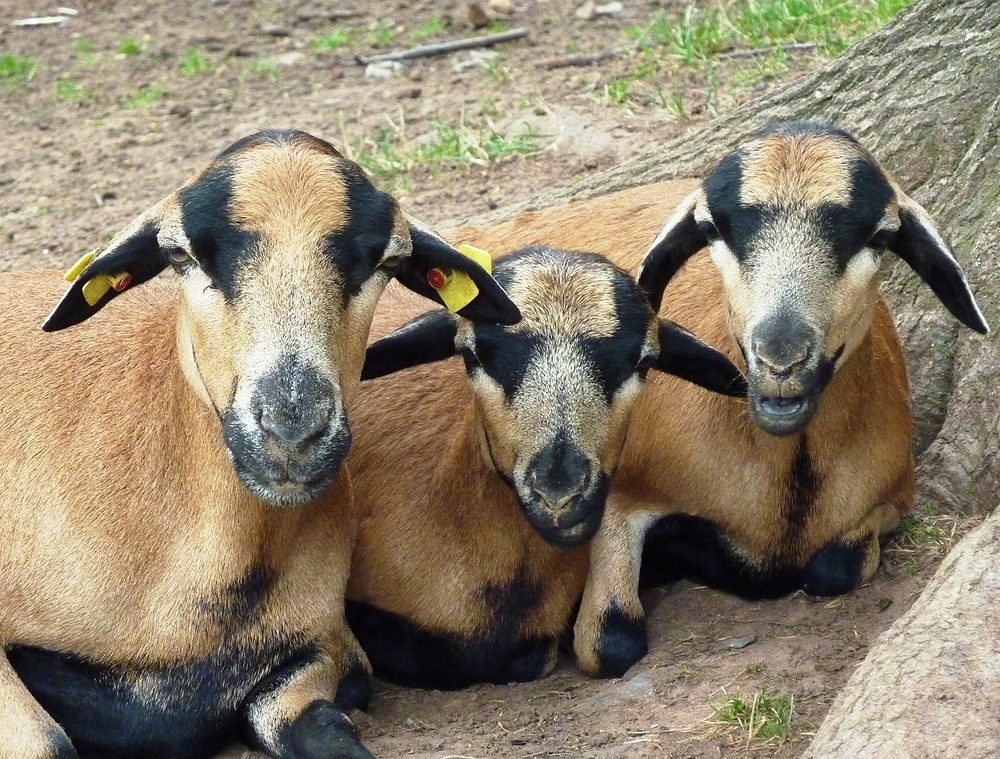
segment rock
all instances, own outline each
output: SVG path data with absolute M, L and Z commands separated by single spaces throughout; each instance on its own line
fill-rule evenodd
M 305 54 L 301 52 L 290 52 L 277 56 L 274 60 L 278 65 L 287 66 L 291 66 L 296 64 L 305 58 Z
M 466 18 L 473 29 L 479 29 L 487 26 L 491 19 L 481 5 L 477 2 L 471 2 L 466 4 Z
M 489 11 L 500 16 L 507 16 L 513 14 L 513 3 L 509 0 L 489 0 L 488 7 Z
M 498 58 L 499 54 L 497 52 L 489 50 L 471 50 L 467 59 L 457 61 L 452 65 L 452 70 L 457 73 L 462 73 L 468 70 L 485 67 L 490 62 Z
M 596 16 L 595 7 L 594 3 L 589 1 L 578 8 L 573 14 L 578 18 L 584 20 L 593 20 Z
M 397 61 L 385 61 L 381 62 L 371 63 L 366 66 L 364 73 L 365 77 L 378 78 L 389 78 L 403 70 L 403 64 Z
M 288 27 L 277 25 L 270 24 L 262 26 L 261 33 L 265 35 L 278 38 L 279 37 L 289 37 L 292 33 Z
M 594 14 L 598 16 L 607 16 L 619 14 L 623 9 L 623 4 L 616 1 L 594 7 Z
M 727 647 L 731 650 L 742 650 L 757 641 L 756 635 L 750 633 L 750 635 L 734 638 L 728 642 Z

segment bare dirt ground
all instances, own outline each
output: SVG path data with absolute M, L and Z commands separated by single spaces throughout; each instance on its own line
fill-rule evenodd
M 496 48 L 501 58 L 456 72 L 468 52 L 413 61 L 389 78 L 366 77 L 352 56 L 473 34 L 465 2 L 354 2 L 358 17 L 332 22 L 328 12 L 341 7 L 318 0 L 280 4 L 253 0 L 118 3 L 102 0 L 77 5 L 78 15 L 61 25 L 25 28 L 7 26 L 11 20 L 54 13 L 57 8 L 25 0 L 5 0 L 0 11 L 0 53 L 35 62 L 23 80 L 0 81 L 0 269 L 68 265 L 182 182 L 208 158 L 239 137 L 264 126 L 296 126 L 326 138 L 354 155 L 378 157 L 378 146 L 394 136 L 398 150 L 419 148 L 441 123 L 480 134 L 531 135 L 537 154 L 453 168 L 447 160 L 411 161 L 404 177 L 385 170 L 376 180 L 395 189 L 407 210 L 439 226 L 460 222 L 621 162 L 631 154 L 683 129 L 690 128 L 817 64 L 809 53 L 789 61 L 775 80 L 752 59 L 735 59 L 727 80 L 741 83 L 720 91 L 674 70 L 631 81 L 625 97 L 620 84 L 637 62 L 627 56 L 584 68 L 545 69 L 538 62 L 569 53 L 589 53 L 629 44 L 628 30 L 648 24 L 655 12 L 680 13 L 681 3 L 626 1 L 621 12 L 588 20 L 574 15 L 581 1 L 515 0 L 512 13 L 496 19 L 495 28 L 526 27 L 530 37 Z M 799 595 L 773 602 L 749 603 L 685 583 L 647 594 L 651 654 L 622 680 L 594 681 L 579 675 L 566 655 L 554 675 L 535 683 L 506 687 L 483 686 L 452 693 L 420 692 L 378 683 L 370 715 L 360 717 L 367 745 L 380 757 L 672 757 L 798 756 L 844 682 L 879 634 L 911 604 L 950 542 L 951 521 L 919 523 L 888 555 L 873 582 L 842 599 L 819 601 Z M 795 716 L 786 737 L 763 742 L 716 718 L 714 709 L 732 695 L 750 697 L 763 689 L 792 696 Z M 348 30 L 349 41 L 337 49 L 318 49 L 315 40 Z

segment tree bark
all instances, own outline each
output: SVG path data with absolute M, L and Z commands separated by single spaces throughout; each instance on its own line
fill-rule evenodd
M 1000 311 L 996 296 L 999 278 L 991 265 L 998 238 L 1000 183 L 996 178 L 1000 121 L 1000 4 L 992 0 L 922 0 L 820 71 L 705 126 L 662 144 L 620 166 L 585 179 L 567 189 L 546 193 L 476 223 L 492 223 L 521 211 L 546 207 L 666 179 L 700 176 L 727 151 L 739 144 L 752 131 L 776 120 L 819 119 L 835 123 L 854 133 L 883 163 L 915 199 L 924 204 L 954 244 L 991 325 L 1000 329 Z M 956 322 L 905 265 L 899 263 L 888 272 L 882 288 L 894 310 L 909 364 L 915 416 L 914 450 L 921 456 L 921 496 L 955 509 L 974 511 L 995 506 L 999 469 L 994 456 L 1000 432 L 1000 404 L 989 402 L 989 378 L 999 364 L 995 340 L 975 337 Z
M 997 687 L 1000 682 L 1000 562 L 1000 520 L 991 518 L 954 548 L 915 605 L 880 638 L 838 696 L 803 759 L 844 759 L 848 757 L 877 757 L 881 759 L 995 759 L 1000 751 L 1000 711 L 996 707 Z

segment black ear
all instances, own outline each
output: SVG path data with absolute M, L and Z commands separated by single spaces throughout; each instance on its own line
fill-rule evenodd
M 362 373 L 362 380 L 375 379 L 414 366 L 446 359 L 456 355 L 455 339 L 457 331 L 457 318 L 448 311 L 434 310 L 415 318 L 388 335 L 377 340 L 368 346 Z
M 686 380 L 712 391 L 731 396 L 745 396 L 747 392 L 747 383 L 739 368 L 723 354 L 700 340 L 691 333 L 666 319 L 659 318 L 659 331 L 660 354 L 653 368 Z
M 970 289 L 967 280 L 950 247 L 942 238 L 924 209 L 907 196 L 900 204 L 900 228 L 890 239 L 889 248 L 907 263 L 933 291 L 944 305 L 959 321 L 980 334 L 989 334 L 989 326 Z
M 469 303 L 456 312 L 471 320 L 509 325 L 517 323 L 521 317 L 520 311 L 502 288 L 486 270 L 431 231 L 411 219 L 409 225 L 413 248 L 412 254 L 401 262 L 394 275 L 406 287 L 440 304 L 445 305 L 438 291 L 427 282 L 428 272 L 433 269 L 458 270 L 468 275 L 479 289 L 478 295 Z
M 695 208 L 702 194 L 700 189 L 686 198 L 661 230 L 640 264 L 637 279 L 640 288 L 656 311 L 660 308 L 664 291 L 669 282 L 691 256 L 707 244 L 707 239 L 704 233 L 700 231 L 694 216 Z
M 124 290 L 143 283 L 156 276 L 165 268 L 167 261 L 160 248 L 157 239 L 159 227 L 153 219 L 145 221 L 140 217 L 121 233 L 104 249 L 98 252 L 78 276 L 42 325 L 42 329 L 49 332 L 56 331 L 78 324 L 96 313 Z M 107 280 L 105 287 L 97 286 Z M 111 279 L 115 280 L 115 286 L 110 285 Z

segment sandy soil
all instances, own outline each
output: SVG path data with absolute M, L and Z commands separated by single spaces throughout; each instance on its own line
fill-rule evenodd
M 337 7 L 320 2 L 267 3 L 255 0 L 120 3 L 99 0 L 78 5 L 79 15 L 59 26 L 2 29 L 0 52 L 32 58 L 38 65 L 27 83 L 0 87 L 0 269 L 70 264 L 183 181 L 207 159 L 237 138 L 263 126 L 296 126 L 348 147 L 393 127 L 418 142 L 436 120 L 491 120 L 511 134 L 524 119 L 545 138 L 540 154 L 460 169 L 415 167 L 406 183 L 395 183 L 406 209 L 438 226 L 465 220 L 618 163 L 638 150 L 707 119 L 709 105 L 724 110 L 757 94 L 753 88 L 722 93 L 710 104 L 701 86 L 677 74 L 636 83 L 625 106 L 610 102 L 605 87 L 628 68 L 628 59 L 607 60 L 595 67 L 546 70 L 538 62 L 569 52 L 595 52 L 629 42 L 625 30 L 647 23 L 660 6 L 673 13 L 678 3 L 628 1 L 617 15 L 582 21 L 573 14 L 578 4 L 561 0 L 516 0 L 504 27 L 528 27 L 530 38 L 497 48 L 502 57 L 491 74 L 481 68 L 453 70 L 469 53 L 413 61 L 389 79 L 366 77 L 352 56 L 380 51 L 372 40 L 378 28 L 394 28 L 394 47 L 415 45 L 413 33 L 433 18 L 449 15 L 452 25 L 422 43 L 469 35 L 465 2 L 356 2 L 360 16 L 336 23 L 318 16 Z M 360 717 L 367 745 L 381 757 L 673 757 L 798 756 L 838 690 L 882 630 L 909 607 L 938 558 L 895 551 L 871 584 L 842 599 L 818 601 L 799 595 L 773 602 L 749 603 L 685 583 L 646 594 L 652 653 L 621 680 L 593 681 L 579 675 L 567 656 L 552 676 L 535 683 L 509 687 L 482 686 L 455 693 L 417 692 L 379 683 L 370 715 Z M 712 718 L 726 694 L 750 695 L 765 687 L 794 697 L 795 716 L 790 739 L 763 744 Z M 27 0 L 5 0 L 0 23 L 56 10 Z M 356 43 L 339 50 L 317 51 L 310 41 L 344 27 L 352 30 Z M 197 49 L 213 70 L 188 77 L 178 69 L 189 50 Z M 657 98 L 657 90 L 678 93 L 690 118 L 680 119 Z M 144 107 L 125 107 L 130 97 L 152 87 L 162 95 Z M 126 36 L 142 41 L 144 53 L 127 57 L 117 49 Z M 785 80 L 816 64 L 807 57 L 795 61 Z

